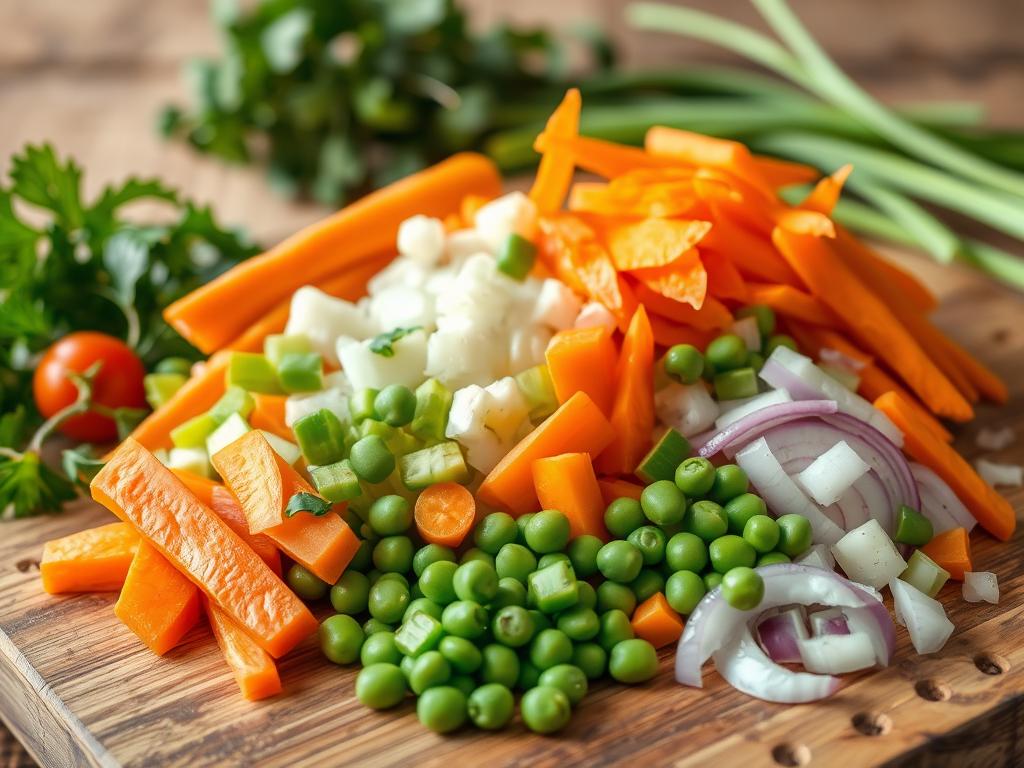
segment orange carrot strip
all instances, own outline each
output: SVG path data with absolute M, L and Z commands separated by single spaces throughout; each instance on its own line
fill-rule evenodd
M 224 658 L 235 677 L 243 697 L 250 701 L 261 700 L 281 692 L 282 688 L 276 665 L 272 657 L 240 627 L 226 612 L 210 601 L 206 600 L 204 605 L 211 629 Z
M 478 490 L 477 497 L 483 502 L 518 515 L 536 510 L 538 506 L 532 475 L 532 464 L 536 460 L 565 453 L 576 452 L 587 453 L 593 456 L 602 452 L 616 438 L 612 425 L 586 393 L 579 392 L 571 397 L 543 422 L 519 442 L 486 477 Z
M 940 334 L 936 341 L 944 346 L 947 353 L 953 364 L 963 370 L 969 379 L 980 393 L 990 400 L 998 404 L 1007 404 L 1009 397 L 1007 386 L 998 376 L 953 340 Z
M 663 593 L 657 592 L 635 608 L 631 622 L 634 633 L 637 637 L 648 641 L 656 648 L 661 648 L 677 641 L 681 635 L 684 627 L 683 621 L 678 613 L 670 607 Z
M 853 165 L 847 164 L 838 169 L 830 175 L 820 179 L 812 191 L 800 205 L 801 208 L 819 212 L 827 215 L 831 214 L 840 196 L 845 183 L 853 169 Z
M 287 555 L 329 584 L 334 584 L 357 551 L 360 543 L 357 537 L 337 513 L 331 511 L 321 516 L 299 513 L 288 518 L 284 511 L 292 496 L 297 493 L 315 494 L 314 489 L 276 453 L 261 433 L 254 429 L 215 454 L 210 460 L 242 507 L 251 533 L 265 533 Z
M 207 361 L 199 372 L 194 374 L 168 401 L 150 414 L 133 431 L 131 437 L 149 450 L 171 447 L 170 432 L 175 428 L 191 418 L 209 410 L 225 392 L 225 377 L 230 354 L 216 354 Z
M 649 288 L 644 284 L 632 279 L 629 283 L 635 292 L 638 300 L 650 313 L 659 315 L 668 320 L 700 330 L 722 330 L 730 327 L 733 321 L 733 316 L 727 307 L 715 298 L 711 296 L 706 297 L 700 310 L 695 310 L 692 306 L 665 297 Z
M 793 208 L 780 210 L 775 216 L 777 225 L 793 233 L 821 237 L 835 238 L 835 225 L 829 217 L 817 211 Z
M 694 220 L 672 220 L 656 218 L 649 218 L 642 221 L 613 227 L 607 234 L 608 250 L 617 269 L 625 271 L 634 269 L 666 267 L 687 256 L 696 257 L 695 247 L 711 228 L 711 222 Z
M 843 227 L 837 225 L 836 238 L 836 248 L 847 258 L 848 266 L 852 269 L 866 282 L 881 277 L 883 286 L 891 286 L 895 296 L 901 297 L 900 302 L 909 302 L 912 307 L 923 313 L 929 313 L 938 306 L 938 300 L 925 286 L 909 273 L 887 260 Z
M 965 573 L 973 571 L 971 559 L 970 543 L 968 533 L 964 528 L 960 527 L 937 534 L 932 540 L 922 547 L 921 551 L 942 568 L 949 572 L 951 579 L 963 582 Z
M 669 157 L 689 164 L 726 170 L 738 177 L 767 197 L 774 197 L 774 191 L 771 185 L 765 180 L 747 147 L 740 142 L 712 137 L 688 131 L 660 126 L 654 126 L 647 131 L 644 144 L 648 153 L 656 156 Z
M 694 251 L 695 258 L 681 259 L 679 263 L 666 266 L 632 270 L 629 274 L 648 288 L 666 298 L 679 302 L 688 304 L 696 310 L 701 309 L 707 295 L 708 275 L 703 263 Z
M 264 533 L 251 534 L 249 530 L 248 522 L 244 511 L 231 491 L 222 485 L 218 485 L 213 489 L 210 507 L 271 569 L 276 575 L 281 576 L 282 570 L 280 551 L 272 540 Z
M 112 523 L 95 528 L 85 530 L 45 543 L 39 567 L 44 590 L 51 594 L 75 592 L 116 591 L 121 589 L 139 544 L 139 536 L 132 527 L 124 523 Z
M 199 475 L 188 470 L 180 469 L 173 469 L 171 470 L 186 487 L 204 504 L 208 506 L 212 505 L 213 494 L 215 488 L 224 488 L 221 484 L 210 479 Z
M 634 470 L 649 449 L 655 421 L 653 371 L 655 341 L 650 322 L 642 305 L 634 315 L 624 338 L 616 374 L 616 396 L 610 421 L 616 438 L 598 457 L 596 464 L 603 474 L 627 475 Z
M 472 527 L 476 513 L 476 504 L 472 495 L 464 486 L 451 482 L 444 482 L 431 485 L 419 494 L 414 509 L 414 520 L 418 531 L 422 538 L 429 543 L 452 547 L 459 547 Z
M 792 185 L 809 183 L 821 176 L 816 168 L 802 164 L 762 155 L 753 155 L 753 162 L 763 178 L 772 188 L 779 188 Z
M 199 621 L 200 605 L 200 593 L 196 586 L 170 563 L 149 542 L 141 541 L 114 609 L 116 616 L 155 654 L 162 655 L 176 646 L 184 636 Z
M 498 196 L 502 183 L 492 162 L 478 154 L 462 153 L 369 195 L 296 234 L 265 254 L 246 261 L 169 306 L 163 314 L 167 322 L 202 351 L 209 353 L 236 339 L 252 324 L 265 315 L 302 285 L 313 284 L 348 267 L 356 265 L 394 246 L 398 228 L 402 221 L 415 214 L 442 216 L 457 209 L 462 198 L 472 193 Z
M 701 260 L 707 275 L 707 289 L 709 294 L 720 299 L 728 299 L 745 303 L 749 301 L 749 294 L 746 283 L 730 257 L 720 253 L 701 251 Z
M 542 215 L 556 212 L 561 209 L 570 187 L 575 167 L 573 153 L 560 146 L 550 146 L 543 154 L 529 195 Z M 572 88 L 567 91 L 563 100 L 549 118 L 544 133 L 550 139 L 571 139 L 578 134 L 581 99 L 579 89 Z
M 614 394 L 612 377 L 617 361 L 617 349 L 609 331 L 603 327 L 567 329 L 555 334 L 548 346 L 545 355 L 553 386 L 559 403 L 564 403 L 574 394 L 579 391 L 585 392 L 605 414 L 610 414 Z
M 945 426 L 920 404 L 918 400 L 890 375 L 876 364 L 866 366 L 859 371 L 860 382 L 858 393 L 866 399 L 873 401 L 887 392 L 896 392 L 904 401 L 904 405 L 912 411 L 922 426 L 927 426 L 932 432 L 937 440 L 947 443 L 953 442 L 953 436 Z
M 720 333 L 712 330 L 703 330 L 673 322 L 657 314 L 651 313 L 648 318 L 650 323 L 655 342 L 658 346 L 669 347 L 679 344 L 689 344 L 703 350 Z
M 539 459 L 533 462 L 532 471 L 536 494 L 542 508 L 560 510 L 569 520 L 572 538 L 587 534 L 607 540 L 608 536 L 604 523 L 604 512 L 605 506 L 590 455 L 586 453 L 567 453 L 556 456 Z
M 711 207 L 714 217 L 714 223 L 712 229 L 702 242 L 701 252 L 722 253 L 730 257 L 743 276 L 756 280 L 770 283 L 796 286 L 802 285 L 797 275 L 781 256 L 770 241 L 752 233 L 729 218 L 717 203 L 713 203 Z
M 599 139 L 576 135 L 564 137 L 550 134 L 546 131 L 538 136 L 534 144 L 535 150 L 542 153 L 553 151 L 564 152 L 572 157 L 575 165 L 587 172 L 610 180 L 640 168 L 656 168 L 671 167 L 677 165 L 675 161 L 653 156 L 640 149 Z
M 262 429 L 285 439 L 294 440 L 293 435 L 285 420 L 285 408 L 287 397 L 280 395 L 272 395 L 253 393 L 255 405 L 249 417 L 249 422 L 253 429 Z
M 943 479 L 971 512 L 980 525 L 997 538 L 1004 541 L 1009 540 L 1016 528 L 1016 517 L 1012 506 L 983 481 L 966 460 L 950 445 L 934 439 L 930 427 L 917 419 L 915 410 L 895 392 L 888 392 L 874 401 L 874 405 L 884 412 L 905 435 L 904 450 L 916 461 L 930 468 Z
M 602 494 L 602 499 L 606 507 L 619 498 L 630 498 L 639 501 L 643 487 L 634 483 L 624 480 L 616 478 L 605 478 L 603 477 L 598 479 L 598 484 Z
M 668 218 L 677 217 L 686 217 L 695 212 L 698 203 L 691 181 L 687 180 L 624 187 L 614 182 L 610 184 L 583 182 L 576 182 L 571 189 L 568 205 L 569 210 L 607 216 L 624 216 L 645 218 L 654 217 Z
M 779 315 L 819 325 L 834 326 L 837 321 L 832 312 L 816 298 L 790 285 L 780 284 L 747 283 L 750 301 L 755 304 L 762 304 L 771 308 Z
M 773 236 L 776 245 L 816 296 L 841 318 L 858 342 L 892 367 L 935 413 L 962 421 L 970 419 L 974 413 L 971 406 L 923 350 L 895 315 L 845 264 L 826 239 L 797 234 L 778 227 Z

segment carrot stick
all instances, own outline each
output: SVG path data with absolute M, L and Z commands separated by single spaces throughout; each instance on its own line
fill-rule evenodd
M 874 405 L 885 413 L 904 434 L 905 438 L 904 450 L 916 461 L 928 467 L 941 477 L 971 512 L 980 525 L 997 538 L 1004 541 L 1009 540 L 1016 528 L 1016 518 L 1012 506 L 983 481 L 970 465 L 949 445 L 935 439 L 929 426 L 917 419 L 915 411 L 896 392 L 888 392 L 874 401 Z
M 1008 403 L 1009 395 L 1006 384 L 995 374 L 953 340 L 946 336 L 940 334 L 936 341 L 944 346 L 953 364 L 963 370 L 969 379 L 980 393 L 993 402 L 1002 405 Z
M 244 698 L 250 701 L 260 700 L 279 693 L 282 689 L 276 665 L 270 655 L 257 643 L 224 611 L 209 600 L 205 600 L 204 605 L 211 629 L 224 658 L 235 677 Z
M 730 257 L 743 276 L 768 283 L 796 286 L 802 285 L 797 275 L 768 240 L 758 237 L 730 219 L 717 203 L 711 203 L 715 221 L 711 230 L 702 242 L 701 252 L 721 253 Z
M 211 507 L 215 488 L 224 488 L 220 483 L 187 470 L 181 469 L 173 469 L 171 470 L 186 487 L 204 504 Z
M 555 145 L 552 140 L 552 145 L 543 152 L 529 196 L 536 204 L 538 212 L 542 214 L 554 213 L 561 209 L 570 187 L 575 167 L 573 154 L 564 147 Z M 579 89 L 572 88 L 567 91 L 561 103 L 549 118 L 544 132 L 551 140 L 574 138 L 578 133 L 581 99 Z
M 933 412 L 960 421 L 969 420 L 973 414 L 971 406 L 927 355 L 899 320 L 889 309 L 845 264 L 826 239 L 797 234 L 778 227 L 773 236 L 776 245 L 816 296 L 843 320 L 849 331 L 860 344 L 890 365 Z
M 500 178 L 493 164 L 481 155 L 462 152 L 431 168 L 410 176 L 368 196 L 296 234 L 265 254 L 246 261 L 168 307 L 164 314 L 168 323 L 202 351 L 209 353 L 236 339 L 252 324 L 264 316 L 302 285 L 315 283 L 348 267 L 357 265 L 394 246 L 398 227 L 404 219 L 417 214 L 440 217 L 458 209 L 460 200 L 467 194 L 498 195 L 501 189 Z
M 76 592 L 120 591 L 139 545 L 139 536 L 132 527 L 124 523 L 112 523 L 99 527 L 85 530 L 45 543 L 39 567 L 44 590 L 51 594 Z
M 635 608 L 631 622 L 634 633 L 637 637 L 648 641 L 656 648 L 661 648 L 677 641 L 681 635 L 684 627 L 683 621 L 678 613 L 670 607 L 663 593 L 657 592 Z
M 815 297 L 790 285 L 778 284 L 753 283 L 747 282 L 750 300 L 754 304 L 763 304 L 773 309 L 778 315 L 818 325 L 835 326 L 837 321 L 833 313 Z
M 459 547 L 472 527 L 476 513 L 476 505 L 473 496 L 464 486 L 451 482 L 435 483 L 422 491 L 416 501 L 414 511 L 414 520 L 420 536 L 429 543 L 452 547 Z
M 644 146 L 648 153 L 655 156 L 670 157 L 688 164 L 726 170 L 750 185 L 766 196 L 774 197 L 774 189 L 763 177 L 748 148 L 740 142 L 711 137 L 688 131 L 655 125 L 646 132 Z
M 743 303 L 749 302 L 750 298 L 746 283 L 730 257 L 723 254 L 704 250 L 701 254 L 701 260 L 707 275 L 707 290 L 710 295 L 719 299 L 732 300 Z
M 963 581 L 965 573 L 973 570 L 971 559 L 970 544 L 968 533 L 964 528 L 960 527 L 937 534 L 932 540 L 922 547 L 921 551 L 942 568 L 949 572 L 951 578 L 957 581 Z
M 285 408 L 288 396 L 253 393 L 255 405 L 249 417 L 249 422 L 253 429 L 262 429 L 285 439 L 293 440 L 293 435 L 285 420 Z
M 892 295 L 898 297 L 900 302 L 909 304 L 922 313 L 928 313 L 937 307 L 938 302 L 935 296 L 912 275 L 887 260 L 843 227 L 836 225 L 836 247 L 847 259 L 848 266 L 852 269 L 865 281 L 880 279 L 884 290 L 891 285 Z
M 550 376 L 559 403 L 565 403 L 575 392 L 584 391 L 605 414 L 610 414 L 614 395 L 612 374 L 617 363 L 617 350 L 608 330 L 603 327 L 567 329 L 556 333 L 548 345 L 545 355 Z
M 691 180 L 655 183 L 639 185 L 618 183 L 630 180 L 624 175 L 611 184 L 576 182 L 571 189 L 568 205 L 570 210 L 605 216 L 650 218 L 655 217 L 667 218 L 678 217 L 690 217 L 697 212 L 698 201 Z
M 655 420 L 653 370 L 655 340 L 647 314 L 641 305 L 634 315 L 624 338 L 615 377 L 616 385 L 616 396 L 610 420 L 616 439 L 598 456 L 596 464 L 603 474 L 627 475 L 633 472 L 649 448 Z
M 605 506 L 590 455 L 585 453 L 568 453 L 540 459 L 533 462 L 532 468 L 535 490 L 542 509 L 559 509 L 569 520 L 572 538 L 587 534 L 607 540 L 608 534 L 604 524 L 604 512 Z
M 952 443 L 954 436 L 946 427 L 928 411 L 898 382 L 879 366 L 872 364 L 866 366 L 859 371 L 860 381 L 858 392 L 863 398 L 873 401 L 887 392 L 896 392 L 905 402 L 905 406 L 912 411 L 922 426 L 929 428 L 936 439 L 946 443 Z
M 519 442 L 485 478 L 476 495 L 480 501 L 518 515 L 539 509 L 532 476 L 532 465 L 535 460 L 565 453 L 578 452 L 597 455 L 610 444 L 615 436 L 612 425 L 586 393 L 579 392 L 571 397 L 543 422 Z
M 779 188 L 787 186 L 808 183 L 818 178 L 820 174 L 817 169 L 810 166 L 767 156 L 753 155 L 753 162 L 760 174 L 769 185 L 774 188 Z
M 655 343 L 661 347 L 669 347 L 679 344 L 688 344 L 704 350 L 710 342 L 719 334 L 715 331 L 703 330 L 685 325 L 680 325 L 657 314 L 651 313 L 648 318 L 654 338 Z
M 700 258 L 693 258 L 663 267 L 656 267 L 631 270 L 630 275 L 654 292 L 674 301 L 688 304 L 696 310 L 701 309 L 707 295 L 708 283 L 708 274 Z
M 92 497 L 131 525 L 245 630 L 271 655 L 279 658 L 316 630 L 317 621 L 305 606 L 252 550 L 211 510 L 203 504 L 154 456 L 135 440 L 128 438 L 113 454 L 91 483 Z
M 537 137 L 534 147 L 538 152 L 545 153 L 551 151 L 564 152 L 572 157 L 575 165 L 585 171 L 610 180 L 640 168 L 653 168 L 672 167 L 678 165 L 675 161 L 653 156 L 640 149 L 599 139 L 575 135 L 564 137 L 553 135 L 545 131 Z
M 199 621 L 200 605 L 200 593 L 196 586 L 170 563 L 149 542 L 141 541 L 114 609 L 116 616 L 155 654 L 162 655 L 176 646 L 184 636 Z
M 271 569 L 278 576 L 282 576 L 282 566 L 280 552 L 274 542 L 264 533 L 251 534 L 249 530 L 247 518 L 244 511 L 230 490 L 220 484 L 212 490 L 210 507 Z
M 635 280 L 628 280 L 629 284 L 633 289 L 639 302 L 643 304 L 649 313 L 656 314 L 670 321 L 699 330 L 721 330 L 731 327 L 733 320 L 732 314 L 726 306 L 712 296 L 705 297 L 702 307 L 698 311 L 688 304 L 665 297 L 649 288 L 645 284 Z
M 830 175 L 820 179 L 814 188 L 804 201 L 800 204 L 800 208 L 819 212 L 827 215 L 831 214 L 840 196 L 845 183 L 853 169 L 853 165 L 847 164 L 838 169 Z
M 602 498 L 606 507 L 619 498 L 630 498 L 639 501 L 643 487 L 634 483 L 624 480 L 616 478 L 605 478 L 603 477 L 598 479 L 598 484 L 602 494 Z

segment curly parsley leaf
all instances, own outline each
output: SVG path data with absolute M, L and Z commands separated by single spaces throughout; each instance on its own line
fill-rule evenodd
M 89 484 L 106 462 L 97 457 L 91 446 L 84 445 L 74 449 L 67 449 L 62 452 L 62 468 L 69 479 L 84 490 L 88 489 Z
M 410 327 L 400 327 L 396 328 L 391 331 L 379 334 L 370 341 L 369 349 L 373 352 L 384 357 L 394 357 L 395 351 L 392 345 L 402 338 L 418 330 L 421 330 L 421 326 L 414 326 Z
M 324 515 L 332 509 L 331 503 L 313 494 L 304 492 L 300 492 L 291 496 L 286 507 L 285 512 L 286 517 L 292 517 L 301 512 L 306 512 L 315 516 L 319 517 Z
M 74 487 L 68 480 L 46 466 L 35 453 L 29 452 L 18 458 L 0 457 L 0 518 L 21 518 L 43 513 L 59 512 L 63 504 L 76 498 Z

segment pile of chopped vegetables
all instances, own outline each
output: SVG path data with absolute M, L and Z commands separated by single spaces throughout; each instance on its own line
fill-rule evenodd
M 998 600 L 996 576 L 973 569 L 968 536 L 976 523 L 1002 541 L 1014 533 L 1014 510 L 957 454 L 939 417 L 966 421 L 979 397 L 1005 400 L 1003 383 L 928 322 L 935 300 L 912 276 L 884 260 L 829 218 L 849 169 L 823 179 L 797 207 L 782 202 L 775 188 L 815 176 L 809 168 L 753 155 L 740 144 L 656 126 L 642 150 L 578 136 L 580 96 L 571 91 L 536 141 L 542 161 L 531 193 L 505 194 L 492 165 L 477 155 L 461 155 L 376 193 L 211 282 L 168 308 L 166 320 L 211 358 L 186 381 L 149 382 L 167 398 L 110 457 L 91 483 L 92 495 L 123 521 L 47 544 L 40 570 L 48 592 L 121 591 L 115 613 L 154 653 L 165 653 L 205 615 L 245 697 L 259 699 L 282 690 L 275 662 L 318 630 L 314 608 L 328 600 L 334 612 L 318 625 L 321 651 L 335 665 L 361 664 L 354 695 L 372 709 L 396 707 L 412 691 L 422 724 L 443 733 L 470 722 L 483 729 L 502 728 L 518 710 L 527 728 L 546 733 L 562 729 L 594 680 L 644 683 L 658 671 L 657 649 L 678 641 L 676 678 L 698 688 L 708 658 L 731 686 L 779 703 L 814 701 L 838 690 L 841 675 L 891 662 L 897 632 L 880 590 L 886 588 L 918 654 L 940 651 L 953 629 L 937 596 L 948 580 L 962 581 L 965 600 Z M 572 184 L 577 167 L 604 179 Z

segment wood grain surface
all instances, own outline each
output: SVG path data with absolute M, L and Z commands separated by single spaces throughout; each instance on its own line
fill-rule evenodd
M 152 657 L 113 619 L 113 594 L 52 599 L 41 594 L 36 566 L 42 540 L 107 521 L 110 515 L 83 501 L 65 516 L 0 526 L 0 713 L 44 765 L 402 764 L 634 764 L 813 765 L 1012 766 L 1024 764 L 1019 730 L 1024 714 L 1024 606 L 1019 571 L 1024 541 L 1001 546 L 980 534 L 976 539 L 977 567 L 997 572 L 1004 598 L 998 607 L 964 604 L 949 586 L 943 596 L 958 631 L 943 653 L 926 659 L 913 655 L 903 632 L 895 666 L 852 683 L 836 698 L 820 706 L 783 708 L 735 695 L 711 673 L 704 693 L 678 688 L 667 671 L 651 686 L 633 690 L 609 685 L 590 694 L 566 733 L 555 740 L 528 736 L 519 724 L 507 733 L 484 736 L 470 732 L 442 740 L 422 731 L 410 705 L 383 716 L 361 708 L 351 699 L 352 671 L 327 668 L 311 645 L 281 665 L 287 696 L 256 706 L 242 701 L 211 640 L 198 630 L 163 660 Z M 133 3 L 128 0 L 0 0 L 0 165 L 26 141 L 50 140 L 84 164 L 90 191 L 129 174 L 160 175 L 268 243 L 323 215 L 324 210 L 275 197 L 256 170 L 226 167 L 156 138 L 155 115 L 162 103 L 188 98 L 180 72 L 187 57 L 217 53 L 206 0 Z M 794 5 L 820 39 L 852 74 L 886 99 L 967 98 L 982 101 L 996 124 L 1024 124 L 1024 50 L 1019 41 L 1024 5 L 1017 0 L 794 0 Z M 943 293 L 940 324 L 1007 375 L 1015 398 L 1004 410 L 987 409 L 957 437 L 959 448 L 974 456 L 973 436 L 983 424 L 1015 423 L 1023 441 L 996 458 L 1024 463 L 1024 300 L 955 270 L 942 272 L 916 258 L 909 261 Z M 623 0 L 518 0 L 465 0 L 479 26 L 499 18 L 563 26 L 586 19 L 608 25 L 630 64 L 670 66 L 690 60 L 723 60 L 721 52 L 676 38 L 632 34 L 620 23 Z M 33 763 L 0 726 L 0 768 L 26 768 Z M 746 0 L 697 0 L 688 2 L 756 23 Z M 1019 516 L 1024 497 L 1014 497 Z

